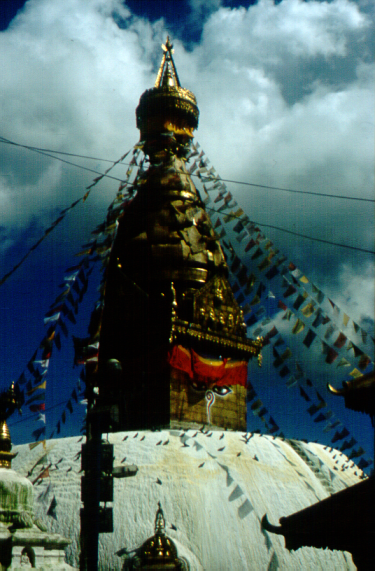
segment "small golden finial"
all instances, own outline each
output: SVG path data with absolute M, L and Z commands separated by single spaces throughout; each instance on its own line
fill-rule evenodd
M 6 420 L 13 413 L 16 408 L 20 409 L 20 397 L 17 395 L 14 381 L 8 390 L 0 394 L 0 468 L 11 468 L 11 461 L 17 455 L 11 453 L 12 444 L 9 429 Z
M 181 87 L 172 55 L 174 53 L 173 46 L 168 35 L 165 44 L 161 45 L 164 53 L 162 59 L 155 83 L 155 87 Z
M 163 511 L 161 505 L 160 500 L 158 503 L 158 509 L 156 514 L 155 523 L 155 534 L 160 534 L 164 535 L 165 533 L 165 520 Z
M 173 45 L 170 41 L 169 35 L 167 35 L 167 39 L 165 45 L 163 43 L 161 46 L 164 52 L 169 52 L 172 54 L 174 53 L 173 46 Z

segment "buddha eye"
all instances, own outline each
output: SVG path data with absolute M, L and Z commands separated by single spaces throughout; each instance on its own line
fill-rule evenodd
M 192 389 L 198 392 L 205 392 L 207 388 L 206 384 L 204 383 L 199 383 L 194 381 L 190 381 L 190 385 Z
M 231 393 L 232 393 L 232 389 L 230 389 L 230 387 L 225 385 L 223 386 L 219 386 L 215 385 L 211 390 L 216 394 L 219 396 L 225 396 Z

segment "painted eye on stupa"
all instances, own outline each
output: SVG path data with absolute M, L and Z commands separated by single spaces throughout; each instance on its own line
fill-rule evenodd
M 216 385 L 210 389 L 219 396 L 225 396 L 231 393 L 232 393 L 232 389 L 228 386 L 224 385 L 225 386 L 218 386 Z
M 191 381 L 190 384 L 191 388 L 195 391 L 200 392 L 204 392 L 207 390 L 207 386 L 206 384 L 201 382 L 201 383 L 193 381 Z

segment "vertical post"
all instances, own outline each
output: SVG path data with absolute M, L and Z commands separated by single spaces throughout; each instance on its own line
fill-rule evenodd
M 82 445 L 82 467 L 85 473 L 82 479 L 82 499 L 84 507 L 81 510 L 81 550 L 80 571 L 97 571 L 98 567 L 99 537 L 100 480 L 101 472 L 101 437 L 100 414 L 96 413 L 93 407 L 87 416 L 87 443 Z

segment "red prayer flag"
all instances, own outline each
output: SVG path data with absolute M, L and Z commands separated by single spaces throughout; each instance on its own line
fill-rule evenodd
M 341 332 L 340 332 L 337 339 L 336 340 L 334 344 L 334 346 L 338 348 L 342 348 L 344 346 L 347 339 L 347 337 Z

